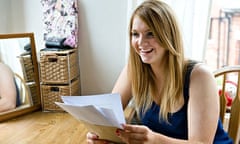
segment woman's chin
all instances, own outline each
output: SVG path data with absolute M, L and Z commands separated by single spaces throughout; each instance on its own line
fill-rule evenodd
M 142 59 L 142 62 L 146 64 L 151 64 L 151 61 L 146 59 Z

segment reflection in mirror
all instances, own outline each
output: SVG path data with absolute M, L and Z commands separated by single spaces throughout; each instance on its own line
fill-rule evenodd
M 14 74 L 10 67 L 9 66 L 5 64 L 0 61 L 0 112 L 2 112 L 7 111 L 13 109 L 18 106 L 20 101 L 18 101 L 20 95 L 18 95 L 17 83 L 16 85 L 15 80 Z
M 15 87 L 7 87 L 12 89 L 10 90 L 1 91 L 1 86 L 0 89 L 1 98 L 0 101 L 0 105 L 1 107 L 1 99 L 3 102 L 3 95 L 10 93 L 14 94 L 14 104 L 14 109 L 6 108 L 6 111 L 2 112 L 0 108 L 0 121 L 29 112 L 39 109 L 41 105 L 40 99 L 39 82 L 38 69 L 36 55 L 34 37 L 33 33 L 24 33 L 20 34 L 5 34 L 0 35 L 0 63 L 7 66 L 12 71 L 13 81 Z M 4 81 L 0 79 L 0 87 L 3 81 L 7 85 L 6 78 Z M 7 104 L 7 101 L 4 102 Z
M 29 76 L 30 81 L 33 81 L 33 75 L 28 72 L 29 71 L 33 72 L 33 68 L 32 64 L 29 50 L 25 51 L 25 47 L 29 45 L 30 43 L 30 39 L 28 38 L 18 38 L 16 39 L 1 39 L 0 42 L 0 61 L 2 65 L 3 70 L 2 68 L 1 76 L 2 78 L 0 83 L 1 89 L 5 88 L 4 91 L 1 91 L 0 112 L 2 112 L 5 110 L 10 110 L 14 107 L 24 107 L 24 105 L 29 106 L 31 105 L 30 99 L 30 95 L 28 95 L 28 87 L 23 87 L 23 85 L 25 86 L 28 79 L 23 79 L 28 77 Z M 26 59 L 22 56 L 24 55 L 28 55 L 29 60 L 23 60 Z M 12 78 L 9 77 L 11 71 Z M 11 86 L 13 85 L 15 81 L 15 87 Z M 14 50 L 10 48 L 14 46 Z M 29 75 L 25 73 L 29 73 L 31 75 Z M 14 102 L 15 106 L 12 106 Z M 29 64 L 26 63 L 29 62 Z M 25 101 L 28 100 L 28 102 Z M 5 66 L 6 68 L 3 67 Z

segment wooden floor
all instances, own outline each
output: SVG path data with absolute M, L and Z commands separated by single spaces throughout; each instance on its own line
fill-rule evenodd
M 86 133 L 87 131 L 82 123 L 77 120 L 67 113 L 54 113 L 42 112 L 38 111 L 40 112 L 36 112 L 7 121 L 0 123 L 0 144 L 86 144 Z
M 63 113 L 43 112 L 39 111 L 26 115 L 7 121 L 0 123 L 0 144 L 86 144 L 86 136 L 87 130 L 82 123 L 67 113 L 61 112 Z M 131 111 L 127 109 L 125 111 L 125 116 L 129 116 Z

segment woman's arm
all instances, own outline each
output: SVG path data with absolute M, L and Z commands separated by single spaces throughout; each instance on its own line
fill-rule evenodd
M 13 73 L 9 67 L 3 64 L 0 64 L 0 112 L 1 112 L 13 109 L 16 107 L 16 87 L 14 81 L 14 77 Z
M 151 131 L 148 127 L 144 126 L 136 125 L 124 125 L 124 130 L 118 130 L 116 134 L 124 141 L 127 143 L 135 144 L 143 144 L 147 143 L 152 144 L 156 143 L 161 144 L 169 143 L 176 144 L 212 144 L 216 132 L 219 115 L 219 102 L 215 80 L 212 74 L 206 67 L 202 65 L 198 65 L 193 69 L 190 82 L 189 94 L 188 115 L 188 140 L 183 140 L 177 139 L 167 136 Z
M 193 70 L 191 77 L 189 96 L 188 115 L 189 138 L 189 139 L 196 140 L 207 143 L 212 143 L 214 138 L 217 127 L 219 116 L 219 97 L 217 91 L 217 86 L 216 81 L 212 73 L 205 65 L 201 64 L 202 65 L 197 65 Z

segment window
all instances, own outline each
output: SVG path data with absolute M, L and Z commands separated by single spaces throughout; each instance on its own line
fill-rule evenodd
M 210 19 L 209 34 L 205 56 L 206 63 L 212 68 L 215 70 L 215 69 L 228 65 L 240 65 L 240 1 L 236 0 L 213 0 L 212 2 L 212 6 Z

